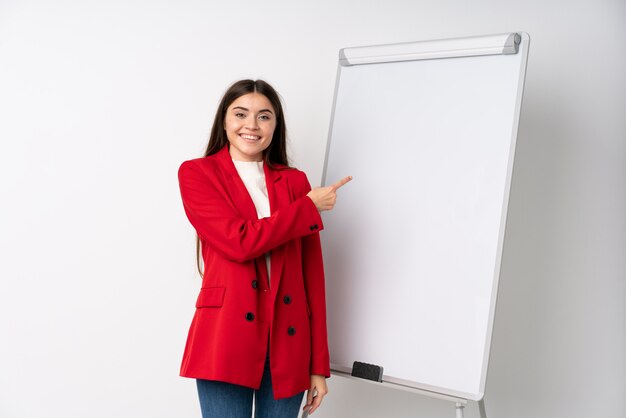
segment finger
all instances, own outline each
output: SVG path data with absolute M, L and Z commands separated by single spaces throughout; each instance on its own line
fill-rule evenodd
M 308 408 L 310 408 L 314 398 L 313 393 L 313 389 L 311 389 L 307 391 L 307 401 L 303 409 L 304 410 Z
M 313 403 L 309 410 L 309 414 L 311 414 L 320 406 L 322 401 L 323 395 L 318 394 L 313 400 Z
M 348 176 L 340 180 L 331 186 L 332 189 L 336 190 L 341 187 L 347 183 L 352 180 L 352 176 Z

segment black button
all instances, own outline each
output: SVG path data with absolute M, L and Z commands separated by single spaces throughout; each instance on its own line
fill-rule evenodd
M 283 302 L 286 304 L 290 304 L 291 302 L 291 297 L 289 295 L 285 295 L 283 299 Z
M 247 312 L 245 318 L 249 321 L 253 321 L 255 317 L 253 313 L 249 312 Z
M 294 327 L 292 326 L 290 326 L 287 331 L 288 335 L 292 336 L 295 335 L 296 331 Z
M 257 289 L 258 285 L 258 281 L 255 279 L 256 280 L 252 280 L 251 284 L 253 289 Z
M 316 224 L 310 226 L 310 230 L 313 231 L 318 229 L 318 225 Z

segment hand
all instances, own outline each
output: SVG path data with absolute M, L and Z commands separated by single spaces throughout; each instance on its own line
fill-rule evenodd
M 326 377 L 319 375 L 311 375 L 311 380 L 310 388 L 307 393 L 307 402 L 303 409 L 304 410 L 308 410 L 308 415 L 312 414 L 320 405 L 324 397 L 328 392 L 326 381 Z
M 352 176 L 349 176 L 344 178 L 336 183 L 330 186 L 322 187 L 318 187 L 310 191 L 307 195 L 313 201 L 317 208 L 320 212 L 333 209 L 336 202 L 336 193 L 338 189 L 348 182 L 352 180 Z

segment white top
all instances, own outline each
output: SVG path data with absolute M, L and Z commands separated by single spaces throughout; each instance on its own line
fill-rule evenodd
M 256 209 L 258 218 L 260 219 L 271 215 L 267 189 L 262 161 L 256 162 L 237 161 L 233 160 L 234 165 L 252 200 Z M 268 278 L 270 277 L 270 252 L 267 252 L 265 255 Z

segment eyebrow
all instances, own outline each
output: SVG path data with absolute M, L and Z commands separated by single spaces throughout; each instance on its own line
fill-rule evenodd
M 241 106 L 237 106 L 232 108 L 234 109 L 232 110 L 237 109 L 243 110 L 245 111 L 249 111 L 249 109 Z M 269 109 L 261 109 L 258 113 L 266 112 L 274 114 L 273 113 L 270 109 Z

